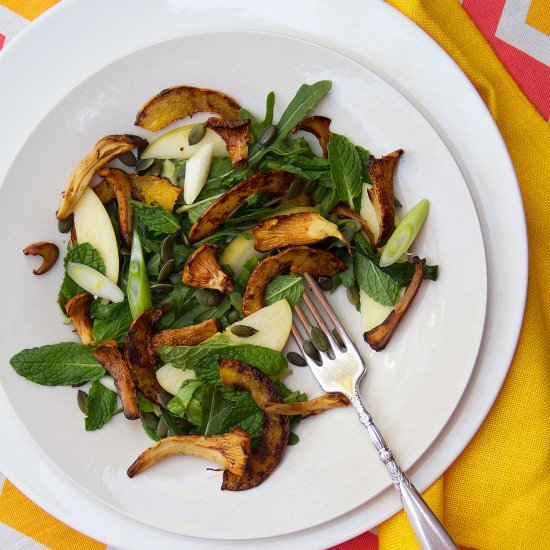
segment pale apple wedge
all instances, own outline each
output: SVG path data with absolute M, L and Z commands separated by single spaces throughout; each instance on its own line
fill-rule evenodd
M 90 188 L 86 188 L 79 200 L 74 210 L 74 225 L 77 237 L 77 241 L 80 245 L 85 242 L 89 243 L 98 250 L 105 264 L 106 271 L 105 276 L 116 285 L 118 281 L 119 271 L 119 253 L 114 229 L 108 214 L 103 204 L 96 194 Z
M 230 340 L 236 344 L 251 344 L 266 347 L 278 351 L 282 351 L 288 339 L 291 330 L 292 322 L 292 311 L 290 306 L 287 301 L 283 299 L 263 308 L 235 323 L 226 329 L 225 334 Z M 237 336 L 233 333 L 231 329 L 240 325 L 244 325 L 252 328 L 258 331 L 258 332 L 246 338 Z
M 176 395 L 184 381 L 196 378 L 195 370 L 186 370 L 173 367 L 169 362 L 158 369 L 155 374 L 159 385 L 168 393 L 172 395 Z
M 368 184 L 363 184 L 363 188 L 361 198 L 360 215 L 365 221 L 372 234 L 375 243 L 378 242 L 380 231 L 377 214 L 369 197 L 368 191 L 372 186 Z
M 214 130 L 206 129 L 205 135 L 200 142 L 194 145 L 189 145 L 188 137 L 190 132 L 197 124 L 190 124 L 169 131 L 161 135 L 157 138 L 145 149 L 141 155 L 142 159 L 154 158 L 163 159 L 188 159 L 199 149 L 204 145 L 209 144 L 213 145 L 213 155 L 219 157 L 225 157 L 229 156 L 225 143 L 221 137 Z
M 200 193 L 206 182 L 210 169 L 213 153 L 213 143 L 207 143 L 200 146 L 189 159 L 186 165 L 185 173 L 184 188 L 183 192 L 184 198 L 186 204 L 192 204 Z
M 379 303 L 372 299 L 368 294 L 361 290 L 360 296 L 361 325 L 363 333 L 367 332 L 381 324 L 390 314 L 395 308 L 395 306 L 386 306 Z M 397 302 L 399 302 L 405 290 L 406 289 L 402 289 L 399 295 Z
M 261 258 L 262 254 L 256 251 L 254 247 L 254 239 L 243 236 L 237 236 L 228 245 L 223 252 L 219 260 L 220 267 L 226 265 L 230 267 L 235 277 L 239 277 L 242 273 L 244 264 L 253 257 Z

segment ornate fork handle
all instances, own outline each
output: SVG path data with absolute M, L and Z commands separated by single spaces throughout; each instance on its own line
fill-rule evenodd
M 459 550 L 456 545 L 441 523 L 394 459 L 392 452 L 388 449 L 382 434 L 373 422 L 372 417 L 365 407 L 357 389 L 354 394 L 347 396 L 356 409 L 360 420 L 367 430 L 371 439 L 378 451 L 380 458 L 387 468 L 393 483 L 400 496 L 402 504 L 421 547 L 425 550 Z

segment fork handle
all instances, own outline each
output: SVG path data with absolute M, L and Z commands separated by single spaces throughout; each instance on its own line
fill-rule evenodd
M 458 546 L 454 542 L 449 534 L 395 460 L 392 453 L 388 448 L 380 431 L 373 422 L 372 417 L 365 407 L 358 393 L 349 397 L 358 412 L 360 421 L 365 427 L 378 451 L 380 458 L 387 468 L 394 486 L 398 492 L 405 511 L 419 543 L 423 550 L 458 550 Z

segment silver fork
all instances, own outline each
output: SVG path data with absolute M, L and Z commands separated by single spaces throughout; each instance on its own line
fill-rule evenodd
M 355 407 L 360 421 L 368 431 L 371 439 L 378 451 L 380 458 L 387 468 L 394 486 L 400 496 L 402 504 L 421 547 L 426 550 L 459 549 L 453 540 L 430 508 L 397 463 L 387 446 L 381 433 L 373 422 L 371 414 L 367 411 L 358 390 L 358 384 L 365 371 L 365 363 L 353 342 L 340 322 L 312 276 L 306 273 L 304 277 L 307 283 L 303 297 L 303 301 L 311 317 L 306 316 L 304 309 L 298 304 L 293 308 L 308 338 L 303 338 L 301 330 L 295 321 L 292 326 L 292 333 L 310 369 L 324 391 L 343 393 Z M 325 352 L 320 352 L 316 361 L 304 351 L 304 340 L 309 339 L 313 326 L 311 316 L 319 328 L 326 334 L 331 348 Z M 339 334 L 343 347 L 339 344 L 327 323 L 319 312 L 307 290 L 307 285 Z

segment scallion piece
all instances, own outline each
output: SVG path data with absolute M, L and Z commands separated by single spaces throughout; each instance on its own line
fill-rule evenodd
M 69 262 L 66 267 L 67 275 L 86 291 L 95 296 L 109 300 L 117 303 L 124 301 L 124 295 L 121 289 L 106 277 L 94 269 L 84 264 L 72 262 Z
M 397 227 L 385 246 L 380 259 L 380 266 L 385 267 L 393 264 L 407 251 L 419 232 L 427 216 L 429 209 L 429 202 L 426 198 L 418 203 L 406 214 Z
M 129 305 L 132 316 L 134 319 L 145 309 L 152 306 L 151 293 L 141 243 L 137 227 L 133 232 L 128 279 L 127 292 Z

